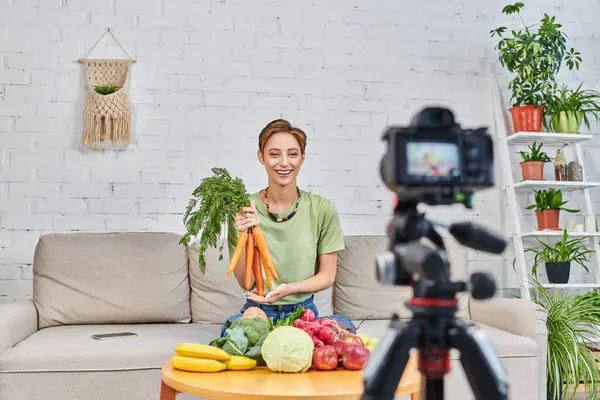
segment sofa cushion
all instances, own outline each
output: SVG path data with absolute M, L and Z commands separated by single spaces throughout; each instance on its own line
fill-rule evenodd
M 346 248 L 338 253 L 338 263 L 337 274 L 333 292 L 333 310 L 335 314 L 343 315 L 351 319 L 389 319 L 394 312 L 398 314 L 400 318 L 409 318 L 412 314 L 405 305 L 412 295 L 412 288 L 387 285 L 381 283 L 376 279 L 375 264 L 376 257 L 387 250 L 388 242 L 387 236 L 345 236 Z M 465 279 L 467 275 L 467 256 L 466 249 L 450 238 L 444 238 L 451 267 L 452 279 Z M 468 296 L 460 293 L 458 317 L 469 318 L 468 305 Z
M 97 371 L 159 368 L 175 354 L 174 349 L 177 344 L 185 342 L 202 343 L 207 344 L 220 335 L 220 325 L 200 324 L 137 324 L 133 325 L 85 325 L 57 326 L 43 329 L 33 334 L 13 348 L 0 353 L 0 372 L 81 371 Z M 124 337 L 101 340 L 92 339 L 94 333 L 136 332 L 138 337 Z
M 218 260 L 219 256 L 217 249 L 209 247 L 205 253 L 206 267 L 204 274 L 200 269 L 198 261 L 198 250 L 196 246 L 189 245 L 189 268 L 191 291 L 191 305 L 192 321 L 198 323 L 207 323 L 222 324 L 233 314 L 238 313 L 246 302 L 245 292 L 238 284 L 233 273 L 226 282 L 225 278 L 229 257 L 226 245 L 223 254 L 223 260 Z
M 502 330 L 479 323 L 472 322 L 483 331 L 486 339 L 493 349 L 501 358 L 514 357 L 538 357 L 538 345 L 533 339 L 526 337 L 515 335 Z M 381 339 L 390 324 L 390 320 L 368 320 L 359 325 L 362 321 L 353 321 L 358 328 L 357 332 L 373 338 Z M 451 359 L 459 359 L 460 353 L 454 349 L 451 353 Z
M 189 297 L 188 258 L 186 247 L 178 244 L 180 236 L 172 233 L 146 232 L 119 232 L 115 233 L 56 233 L 43 235 L 36 246 L 33 267 L 33 299 L 38 311 L 40 328 L 64 324 L 98 324 L 180 322 L 189 322 L 191 318 Z

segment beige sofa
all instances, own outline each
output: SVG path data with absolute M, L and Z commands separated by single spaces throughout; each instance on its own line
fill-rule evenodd
M 41 237 L 35 251 L 34 264 L 33 300 L 0 305 L 0 399 L 13 400 L 94 400 L 142 400 L 159 399 L 160 368 L 170 357 L 176 344 L 183 342 L 207 343 L 219 335 L 220 325 L 230 314 L 238 312 L 244 301 L 243 294 L 232 279 L 224 283 L 225 260 L 219 262 L 213 249 L 207 255 L 208 267 L 204 275 L 198 270 L 196 249 L 179 246 L 179 235 L 168 233 L 91 233 L 49 234 Z M 545 399 L 546 329 L 544 312 L 528 301 L 515 299 L 496 299 L 478 302 L 463 296 L 460 303 L 460 315 L 480 323 L 507 370 L 511 387 L 510 400 L 530 400 Z M 383 287 L 375 281 L 373 259 L 385 248 L 386 238 L 375 236 L 346 237 L 347 249 L 340 253 L 338 273 L 334 289 L 315 296 L 322 316 L 337 312 L 358 321 L 370 316 L 361 326 L 359 332 L 379 337 L 387 326 L 392 310 L 409 317 L 403 303 L 410 294 L 410 289 Z M 446 399 L 473 399 L 457 356 L 453 353 L 453 369 L 446 382 Z M 464 273 L 460 267 L 467 264 L 465 250 L 449 240 L 449 253 L 457 277 Z M 92 338 L 94 333 L 133 331 L 139 336 L 100 341 Z

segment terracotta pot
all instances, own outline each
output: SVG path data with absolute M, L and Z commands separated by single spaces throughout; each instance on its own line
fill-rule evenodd
M 544 161 L 524 161 L 520 163 L 521 168 L 523 180 L 543 180 Z
M 514 107 L 509 109 L 513 120 L 514 132 L 541 132 L 542 126 L 542 119 L 544 106 L 536 107 L 532 105 L 522 106 Z
M 541 230 L 545 229 L 545 222 L 544 215 L 542 211 L 535 211 L 536 218 L 537 222 L 538 230 Z
M 559 225 L 559 217 L 560 209 L 549 209 L 551 210 L 535 211 L 538 228 L 538 230 L 551 229 L 558 229 Z

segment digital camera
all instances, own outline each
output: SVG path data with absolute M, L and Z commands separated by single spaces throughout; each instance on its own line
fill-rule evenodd
M 456 203 L 470 201 L 470 194 L 494 186 L 494 156 L 493 141 L 486 128 L 463 129 L 455 122 L 454 115 L 449 109 L 438 107 L 426 107 L 416 115 L 408 127 L 390 127 L 383 133 L 383 139 L 387 141 L 387 148 L 380 164 L 380 174 L 383 181 L 390 190 L 394 191 L 400 201 L 413 200 L 433 205 Z

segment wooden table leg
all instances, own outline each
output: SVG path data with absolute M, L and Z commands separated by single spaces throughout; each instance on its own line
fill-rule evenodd
M 414 393 L 413 393 L 410 395 L 410 399 L 413 400 L 420 400 L 420 393 L 418 392 Z
M 177 392 L 163 381 L 161 381 L 160 398 L 160 400 L 176 400 L 176 398 Z

